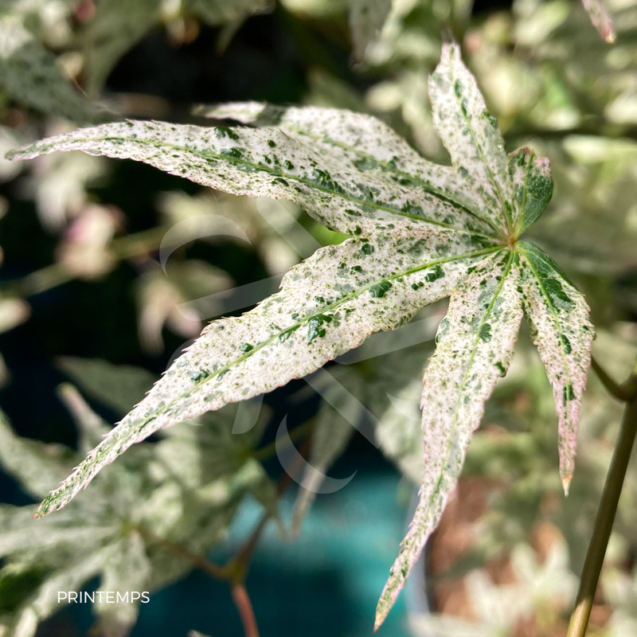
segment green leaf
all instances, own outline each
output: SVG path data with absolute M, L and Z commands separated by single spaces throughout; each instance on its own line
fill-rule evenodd
M 185 5 L 186 9 L 199 17 L 208 24 L 214 26 L 231 23 L 244 20 L 250 16 L 267 12 L 271 10 L 274 4 L 270 0 L 185 0 Z
M 132 2 L 125 0 L 97 0 L 95 15 L 86 25 L 81 35 L 88 75 L 87 90 L 92 96 L 100 91 L 109 75 L 121 57 L 149 32 L 163 21 L 168 21 L 179 16 L 162 15 L 165 4 L 162 0 L 136 0 Z M 183 0 L 183 10 L 199 17 L 205 22 L 214 26 L 241 21 L 252 15 L 268 11 L 271 7 L 271 0 Z
M 62 74 L 57 65 L 54 55 L 47 51 L 31 32 L 27 30 L 17 16 L 5 15 L 0 17 L 0 84 L 14 98 L 45 113 L 65 118 L 77 123 L 88 123 L 111 119 L 106 113 L 99 111 L 80 94 Z
M 101 89 L 108 76 L 121 56 L 123 55 L 157 23 L 162 0 L 137 0 L 131 3 L 126 0 L 99 0 L 96 4 L 96 10 L 94 15 L 81 32 L 81 40 L 85 58 L 87 81 L 87 92 L 91 95 L 97 94 Z
M 533 340 L 536 345 L 552 386 L 559 422 L 560 473 L 566 493 L 572 478 L 576 453 L 577 429 L 582 398 L 586 383 L 587 370 L 590 364 L 590 351 L 595 332 L 589 320 L 589 309 L 584 298 L 553 260 L 536 246 L 527 242 L 520 242 L 520 248 L 524 257 L 522 261 L 522 290 L 526 316 L 532 330 Z
M 538 158 L 529 148 L 522 148 L 509 155 L 508 161 L 510 178 L 513 186 L 513 193 L 515 209 L 513 223 L 519 233 L 523 232 L 534 223 L 543 213 L 552 197 L 553 185 L 548 158 Z

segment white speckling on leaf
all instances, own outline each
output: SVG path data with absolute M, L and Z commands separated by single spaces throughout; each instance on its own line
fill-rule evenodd
M 329 228 L 346 233 L 368 235 L 384 224 L 410 222 L 415 231 L 422 227 L 433 233 L 448 232 L 450 242 L 459 234 L 474 234 L 490 241 L 494 231 L 454 202 L 426 191 L 419 182 L 412 183 L 408 178 L 401 180 L 382 166 L 352 157 L 339 146 L 328 148 L 294 138 L 281 128 L 230 128 L 223 126 L 208 128 L 159 122 L 134 122 L 130 121 L 89 128 L 41 141 L 9 154 L 10 159 L 28 159 L 53 152 L 79 150 L 91 154 L 142 161 L 162 170 L 232 194 L 292 200 Z M 333 125 L 338 126 L 340 121 L 334 118 Z
M 409 320 L 422 306 L 448 295 L 465 275 L 467 268 L 478 257 L 495 249 L 471 250 L 445 257 L 438 254 L 445 242 L 411 236 L 392 241 L 351 239 L 340 245 L 323 248 L 288 273 L 282 283 L 282 291 L 264 301 L 255 309 L 237 318 L 221 319 L 210 324 L 198 339 L 171 367 L 143 400 L 84 461 L 64 483 L 43 502 L 39 513 L 44 514 L 62 507 L 105 466 L 131 445 L 144 439 L 159 429 L 206 412 L 271 390 L 314 371 L 330 360 L 359 345 L 373 332 L 395 328 Z
M 455 168 L 432 163 L 421 156 L 388 126 L 373 116 L 340 109 L 316 107 L 285 107 L 256 102 L 228 103 L 215 106 L 201 106 L 196 109 L 196 114 L 215 119 L 229 119 L 254 126 L 279 128 L 303 146 L 316 149 L 331 161 L 341 162 L 345 159 L 365 171 L 380 172 L 393 183 L 409 187 L 412 192 L 421 191 L 426 192 L 427 210 L 438 209 L 442 215 L 451 214 L 450 207 L 456 208 L 450 219 L 457 219 L 468 228 L 489 234 L 497 234 L 500 230 L 491 226 L 485 219 L 482 200 L 471 193 L 464 178 Z
M 122 596 L 116 598 L 116 603 L 107 603 L 105 595 L 99 596 L 95 606 L 95 612 L 100 616 L 99 623 L 100 633 L 107 637 L 118 637 L 128 635 L 137 621 L 140 601 L 131 599 L 131 592 L 138 592 L 147 591 L 149 587 L 152 567 L 146 552 L 146 545 L 139 533 L 131 532 L 112 545 L 112 554 L 102 567 L 102 579 L 98 592 L 113 592 Z
M 517 290 L 519 279 L 518 255 L 507 250 L 485 259 L 474 268 L 451 298 L 448 312 L 438 331 L 436 351 L 425 372 L 422 397 L 425 467 L 419 494 L 419 503 L 378 605 L 375 627 L 382 623 L 403 586 L 427 539 L 438 523 L 448 497 L 456 484 L 472 434 L 479 425 L 484 411 L 484 403 L 490 395 L 497 381 L 508 369 L 523 312 L 521 297 Z
M 462 62 L 459 46 L 455 43 L 444 43 L 442 49 L 441 61 L 430 79 L 429 91 L 432 104 L 434 125 L 443 143 L 451 155 L 452 163 L 464 178 L 464 189 L 482 202 L 482 211 L 486 220 L 496 228 L 503 230 L 511 227 L 511 189 L 507 174 L 507 158 L 503 139 L 494 116 L 489 113 L 475 79 Z

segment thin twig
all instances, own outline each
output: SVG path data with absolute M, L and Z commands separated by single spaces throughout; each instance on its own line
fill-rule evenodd
M 236 583 L 232 585 L 231 592 L 234 603 L 238 610 L 244 629 L 245 637 L 259 637 L 259 633 L 252 605 L 247 591 L 245 587 L 242 583 Z
M 596 359 L 592 356 L 591 361 L 591 366 L 606 389 L 614 397 L 623 402 L 628 402 L 631 398 L 632 393 L 625 385 L 621 385 L 614 380 L 602 367 Z
M 274 441 L 257 449 L 251 454 L 253 458 L 259 461 L 263 461 L 272 457 L 276 454 L 276 450 L 282 443 L 280 442 Z M 289 445 L 296 441 L 304 435 L 313 426 L 313 422 L 309 421 L 301 425 L 300 425 L 289 431 L 288 436 L 283 443 L 284 445 Z
M 604 559 L 625 477 L 637 431 L 637 395 L 633 395 L 626 407 L 622 424 L 603 491 L 593 531 L 581 577 L 577 599 L 568 630 L 567 637 L 581 637 L 585 636 Z M 637 367 L 626 385 L 634 384 L 637 377 Z
M 266 526 L 269 521 L 271 516 L 269 512 L 265 512 L 248 539 L 225 567 L 229 570 L 233 570 L 236 581 L 245 581 L 249 564 L 255 549 Z M 309 448 L 310 440 L 309 437 L 301 447 L 300 452 L 290 470 L 282 475 L 277 485 L 277 493 L 279 497 L 283 494 L 292 483 L 294 475 L 300 467 L 300 463 L 303 456 L 307 454 Z
M 6 290 L 24 297 L 32 296 L 49 290 L 74 280 L 78 276 L 62 262 L 57 262 L 34 271 L 17 280 L 10 281 L 2 285 Z M 117 262 L 140 256 L 157 250 L 167 231 L 167 227 L 159 227 L 114 239 L 106 249 Z
M 168 551 L 192 563 L 194 567 L 198 568 L 217 580 L 226 580 L 230 577 L 231 573 L 226 567 L 215 564 L 203 556 L 161 537 L 157 536 L 143 527 L 135 526 L 134 530 L 140 533 L 141 536 L 149 542 L 156 544 Z

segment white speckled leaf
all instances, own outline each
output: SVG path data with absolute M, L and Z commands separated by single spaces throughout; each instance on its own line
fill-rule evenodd
M 317 149 L 321 154 L 340 162 L 347 159 L 361 170 L 379 172 L 393 183 L 408 186 L 412 192 L 422 191 L 429 195 L 426 199 L 426 210 L 431 212 L 435 208 L 442 217 L 451 213 L 450 207 L 457 211 L 449 218 L 463 220 L 467 227 L 488 234 L 498 234 L 500 230 L 483 211 L 482 199 L 468 191 L 466 181 L 455 168 L 432 163 L 421 156 L 388 126 L 376 118 L 369 115 L 339 109 L 316 107 L 285 107 L 256 102 L 228 103 L 210 107 L 202 106 L 195 110 L 198 115 L 219 119 L 228 119 L 256 126 L 276 126 L 304 146 Z
M 62 591 L 80 591 L 83 585 L 97 575 L 105 561 L 112 557 L 112 546 L 100 547 L 92 552 L 84 553 L 73 562 L 62 569 L 55 570 L 52 575 L 44 580 L 25 604 L 21 605 L 16 615 L 3 616 L 0 622 L 0 630 L 5 625 L 8 631 L 6 634 L 12 637 L 33 637 L 36 632 L 37 624 L 59 610 L 58 593 Z
M 26 159 L 58 151 L 80 150 L 91 154 L 142 161 L 165 171 L 232 194 L 293 200 L 320 222 L 334 230 L 367 236 L 382 224 L 399 223 L 413 227 L 414 231 L 448 232 L 450 242 L 458 235 L 477 235 L 490 242 L 493 233 L 486 225 L 455 204 L 430 194 L 418 183 L 397 179 L 394 174 L 368 162 L 355 161 L 339 146 L 329 150 L 295 139 L 279 128 L 229 128 L 222 126 L 207 128 L 158 122 L 124 122 L 84 129 L 38 142 L 8 155 L 11 159 Z
M 60 516 L 52 516 L 43 520 L 42 524 L 34 522 L 33 516 L 37 508 L 33 505 L 23 506 L 0 505 L 0 557 L 12 556 L 16 554 L 25 554 L 36 550 L 43 552 L 81 546 L 96 546 L 111 537 L 116 537 L 120 530 L 111 524 L 107 525 L 77 519 L 77 511 L 62 512 Z
M 533 338 L 552 386 L 558 416 L 559 430 L 560 474 L 567 493 L 574 469 L 579 415 L 590 359 L 591 344 L 594 338 L 594 329 L 589 320 L 589 309 L 583 296 L 568 280 L 566 276 L 550 257 L 534 245 L 527 242 L 519 242 L 522 253 L 522 288 L 526 316 L 532 330 Z
M 58 602 L 58 591 L 80 591 L 93 577 L 100 576 L 100 590 L 118 592 L 153 591 L 186 574 L 192 567 L 190 562 L 160 548 L 153 536 L 161 537 L 203 555 L 224 538 L 238 506 L 246 494 L 250 493 L 268 505 L 267 483 L 275 490 L 263 468 L 251 455 L 257 436 L 254 430 L 242 435 L 232 435 L 234 409 L 230 407 L 226 412 L 212 415 L 218 427 L 192 422 L 173 428 L 173 434 L 153 445 L 139 445 L 119 463 L 101 475 L 93 486 L 94 491 L 57 514 L 42 520 L 34 520 L 35 506 L 0 505 L 0 591 L 15 589 L 21 591 L 10 608 L 0 613 L 0 636 L 34 637 L 39 622 L 59 610 L 66 601 Z M 119 605 L 97 597 L 96 610 L 101 613 L 100 633 L 108 637 L 128 635 L 136 617 L 136 605 L 131 599 Z M 17 478 L 25 471 L 37 472 L 35 464 L 39 458 L 46 458 L 46 452 L 26 460 L 19 446 L 31 442 L 19 439 L 4 422 L 6 430 L 0 442 L 0 453 L 15 454 L 16 462 L 2 467 Z M 215 475 L 179 464 L 183 461 L 219 458 L 224 453 L 231 456 Z M 60 446 L 40 444 L 38 449 L 43 452 L 49 447 L 57 454 Z M 236 448 L 229 451 L 222 438 L 232 438 Z M 182 445 L 170 445 L 178 437 Z M 193 479 L 184 485 L 183 476 Z M 89 408 L 83 404 L 82 417 Z M 74 455 L 67 448 L 65 456 Z
M 582 0 L 582 3 L 589 16 L 592 23 L 604 40 L 609 43 L 614 43 L 616 36 L 612 17 L 604 5 L 603 0 Z
M 420 307 L 448 295 L 464 276 L 471 261 L 497 248 L 473 250 L 468 246 L 464 253 L 442 256 L 447 249 L 446 242 L 406 234 L 403 238 L 395 237 L 391 243 L 382 235 L 376 240 L 351 239 L 340 245 L 321 249 L 286 275 L 280 292 L 241 317 L 218 320 L 210 324 L 195 343 L 177 360 L 143 400 L 84 461 L 65 482 L 42 503 L 40 511 L 42 515 L 62 507 L 106 465 L 133 444 L 146 438 L 159 429 L 212 410 L 271 390 L 314 371 L 330 360 L 359 345 L 373 332 L 395 328 L 409 320 Z
M 523 312 L 521 297 L 517 289 L 519 282 L 518 254 L 503 251 L 484 260 L 475 267 L 457 292 L 452 295 L 448 312 L 439 327 L 436 351 L 425 372 L 422 399 L 425 466 L 419 502 L 407 535 L 404 539 L 377 608 L 376 626 L 380 625 L 389 611 L 429 536 L 437 524 L 450 492 L 455 487 L 473 431 L 479 426 L 484 410 L 484 405 L 498 379 L 506 373 L 512 354 Z
M 45 113 L 65 118 L 77 123 L 89 123 L 109 119 L 105 113 L 101 113 L 85 99 L 62 74 L 56 63 L 55 56 L 44 48 L 34 35 L 24 27 L 18 17 L 8 15 L 0 17 L 0 86 L 15 99 Z
M 364 58 L 367 47 L 379 33 L 383 26 L 390 12 L 392 5 L 392 0 L 352 0 L 349 13 L 349 20 L 354 56 L 360 60 Z
M 482 204 L 482 212 L 494 226 L 503 230 L 511 226 L 512 208 L 511 203 L 512 199 L 503 139 L 496 120 L 488 111 L 475 79 L 462 62 L 459 46 L 455 43 L 445 43 L 442 49 L 441 61 L 430 79 L 429 88 L 435 128 L 451 156 L 452 162 L 464 178 L 466 191 L 471 192 Z

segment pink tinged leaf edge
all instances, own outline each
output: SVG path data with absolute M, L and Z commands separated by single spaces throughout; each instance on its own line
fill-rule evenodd
M 612 44 L 616 42 L 616 36 L 613 19 L 601 0 L 582 0 L 583 7 L 588 14 L 592 24 L 596 28 L 600 35 L 607 43 Z
M 420 500 L 406 536 L 401 545 L 401 550 L 390 570 L 390 576 L 382 592 L 377 608 L 374 631 L 380 627 L 391 609 L 429 537 L 436 528 L 447 501 L 453 489 L 448 489 L 441 494 L 437 502 L 433 500 L 436 494 L 430 489 L 425 476 L 419 494 Z M 473 433 L 479 427 L 484 411 L 484 404 L 491 394 L 497 381 L 508 369 L 512 356 L 523 313 L 521 296 L 516 292 L 520 274 L 518 267 L 512 266 L 508 276 L 504 275 L 501 288 L 496 297 L 506 287 L 512 301 L 508 323 L 501 327 L 506 336 L 500 339 L 500 344 L 504 346 L 499 358 L 498 367 L 491 365 L 491 373 L 484 376 L 481 380 L 481 393 L 475 401 L 476 407 L 472 414 L 468 414 L 471 426 L 460 432 L 460 441 L 457 430 L 453 432 L 453 444 L 458 444 L 459 460 L 458 475 L 464 461 L 465 454 Z M 446 359 L 439 345 L 425 373 L 422 405 L 426 456 L 428 438 L 432 437 L 432 449 L 435 453 L 436 437 L 440 436 L 440 431 L 430 431 L 431 420 L 439 420 L 438 412 L 433 416 L 425 410 L 427 385 L 436 385 L 435 374 L 442 374 L 438 367 L 446 368 Z M 457 313 L 461 314 L 462 305 L 461 294 L 457 292 L 452 296 L 447 316 Z M 465 389 L 468 373 L 466 369 L 460 389 Z M 511 254 L 509 263 L 517 259 L 517 255 Z M 473 363 L 473 355 L 467 364 L 469 369 Z M 489 315 L 490 307 L 481 324 L 481 326 Z M 440 487 L 442 473 L 435 488 Z M 438 509 L 432 512 L 432 505 Z M 449 332 L 453 333 L 453 328 L 449 327 Z M 437 393 L 434 386 L 432 392 Z M 456 415 L 458 405 L 454 411 Z
M 578 339 L 571 338 L 568 342 L 570 351 L 566 352 L 561 337 L 565 330 L 558 323 L 555 314 L 547 314 L 547 299 L 537 279 L 523 282 L 525 314 L 532 329 L 534 343 L 544 366 L 553 391 L 558 419 L 558 430 L 559 470 L 564 492 L 567 497 L 574 472 L 579 419 L 583 395 L 586 387 L 587 375 L 591 360 L 591 349 L 595 334 L 594 329 L 589 320 L 590 310 L 581 293 L 566 281 L 562 279 L 561 283 L 575 301 L 569 315 L 573 324 L 582 328 Z M 530 260 L 526 257 L 525 261 L 530 265 Z

